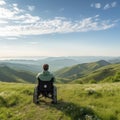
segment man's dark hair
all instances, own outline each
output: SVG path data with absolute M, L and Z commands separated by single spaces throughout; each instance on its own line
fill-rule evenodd
M 49 68 L 49 65 L 48 64 L 44 64 L 43 67 L 43 68 L 46 72 Z

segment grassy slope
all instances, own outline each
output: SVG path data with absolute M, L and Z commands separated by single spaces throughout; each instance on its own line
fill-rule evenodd
M 35 75 L 33 73 L 25 71 L 15 70 L 10 68 L 6 66 L 1 66 L 0 69 L 0 81 L 9 82 L 30 82 L 31 83 L 32 81 L 32 84 L 35 80 Z
M 89 83 L 104 82 L 119 82 L 120 80 L 120 64 L 109 64 L 108 62 L 101 60 L 101 61 L 90 63 L 86 63 L 77 65 L 70 67 L 65 68 L 60 70 L 56 72 L 56 77 L 58 77 L 60 82 L 61 80 L 64 84 L 65 82 L 67 83 L 87 83 L 91 82 Z
M 120 120 L 120 101 L 119 103 L 120 97 L 120 83 L 92 84 L 81 85 L 79 84 L 58 84 L 56 85 L 58 89 L 58 104 L 56 105 L 51 105 L 49 99 L 46 100 L 46 103 L 42 102 L 38 105 L 33 104 L 32 102 L 32 98 L 34 86 L 33 84 L 12 83 L 2 83 L 1 81 L 0 86 L 0 120 L 52 120 Z
M 103 60 L 99 61 L 90 63 L 87 63 L 75 65 L 71 67 L 67 67 L 57 71 L 58 72 L 55 72 L 56 77 L 60 78 L 73 80 L 86 76 L 86 74 L 88 74 L 95 70 L 99 68 L 110 64 L 110 63 L 107 62 Z
M 100 81 L 105 82 L 115 82 L 116 81 L 117 82 L 115 77 L 117 76 L 115 75 L 119 73 L 120 74 L 120 68 L 120 64 L 110 64 L 112 65 L 108 65 L 100 68 L 94 71 L 82 78 L 78 79 L 72 82 L 77 83 L 78 83 L 82 81 L 84 82 L 82 83 L 86 82 L 87 82 L 87 83 L 91 81 L 95 81 L 100 82 L 98 81 L 102 82 Z M 119 79 L 120 79 L 120 75 L 118 77 L 118 79 Z M 119 80 L 117 81 L 120 81 L 120 80 Z
M 32 64 L 32 61 L 31 64 L 23 63 L 23 64 L 22 63 L 9 63 L 9 62 L 0 62 L 0 68 L 1 66 L 6 66 L 10 68 L 18 71 L 20 71 L 20 70 L 28 71 L 28 72 L 37 73 L 37 72 L 42 71 L 41 66 L 40 65 L 36 65 L 34 63 Z M 21 61 L 22 62 L 22 61 Z M 29 61 L 28 62 L 29 62 Z M 33 61 L 34 62 L 34 61 Z

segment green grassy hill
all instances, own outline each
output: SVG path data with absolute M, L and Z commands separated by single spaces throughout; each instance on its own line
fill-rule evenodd
M 102 60 L 100 61 L 89 63 L 87 63 L 75 65 L 71 67 L 67 67 L 57 71 L 58 72 L 55 72 L 56 77 L 65 79 L 74 80 L 85 76 L 95 70 L 104 66 L 106 66 L 110 64 L 111 63 L 109 63 L 106 61 Z
M 59 83 L 89 83 L 106 82 L 119 82 L 120 80 L 120 64 L 111 64 L 103 60 L 99 61 L 91 63 L 87 63 L 75 65 L 71 67 L 67 67 L 56 72 L 55 71 L 56 82 Z M 13 69 L 7 66 L 5 66 L 1 64 L 0 67 L 0 81 L 9 82 L 25 82 L 34 83 L 36 78 L 35 79 L 36 74 L 28 71 L 24 70 Z
M 14 63 L 10 61 L 5 62 L 4 60 L 4 62 L 0 62 L 0 66 L 6 66 L 12 69 L 19 71 L 23 70 L 26 71 L 31 72 L 36 74 L 37 73 L 41 71 L 42 71 L 42 65 L 38 65 L 34 64 L 34 61 L 32 65 L 31 63 L 30 65 L 29 60 L 28 62 L 29 64 L 25 63 Z
M 35 74 L 34 74 L 30 72 L 17 70 L 12 69 L 6 66 L 0 66 L 0 81 L 9 82 L 23 82 L 34 83 L 35 81 Z
M 72 82 L 75 83 L 85 83 L 92 82 L 90 83 L 103 82 L 120 82 L 120 64 L 110 64 L 112 65 L 108 65 L 100 68 L 94 71 L 93 71 L 85 76 L 74 81 Z
M 0 82 L 0 120 L 120 120 L 120 101 L 119 103 L 120 97 L 120 83 L 114 83 L 94 84 L 82 84 L 84 85 L 78 84 L 58 84 L 56 85 L 58 90 L 58 104 L 53 106 L 50 102 L 52 101 L 50 99 L 46 99 L 42 98 L 43 101 L 40 102 L 40 104 L 36 105 L 32 102 L 32 99 L 34 86 L 33 84 L 13 83 L 4 83 Z

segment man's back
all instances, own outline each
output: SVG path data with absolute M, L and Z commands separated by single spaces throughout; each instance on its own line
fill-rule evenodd
M 42 81 L 52 81 L 50 80 L 54 79 L 53 73 L 52 75 L 49 71 L 43 71 L 42 73 L 38 73 L 37 78 L 38 79 Z

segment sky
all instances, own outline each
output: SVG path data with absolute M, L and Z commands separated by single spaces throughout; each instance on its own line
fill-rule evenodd
M 120 12 L 119 14 L 120 8 L 120 0 L 0 0 L 0 57 L 8 57 L 31 56 L 120 56 Z

